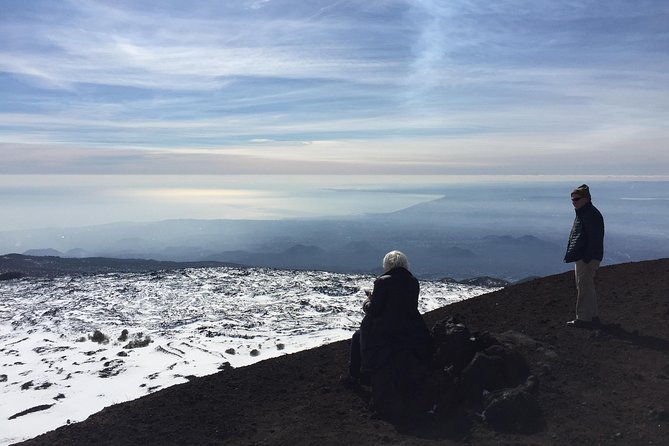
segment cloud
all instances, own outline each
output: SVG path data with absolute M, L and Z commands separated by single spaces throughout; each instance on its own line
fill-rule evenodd
M 466 168 L 496 171 L 513 159 L 519 170 L 528 171 L 549 159 L 559 160 L 565 147 L 598 157 L 603 147 L 615 151 L 641 143 L 649 157 L 661 158 L 669 111 L 667 37 L 664 31 L 669 9 L 663 2 L 585 1 L 564 3 L 541 0 L 536 2 L 453 0 L 290 2 L 261 1 L 176 3 L 79 1 L 52 2 L 9 2 L 0 22 L 4 38 L 0 43 L 0 89 L 5 99 L 0 107 L 0 141 L 4 147 L 23 148 L 20 154 L 10 154 L 4 170 L 100 172 L 146 171 L 175 172 L 183 165 L 190 172 L 277 172 L 370 172 L 376 162 L 380 171 L 435 172 Z M 609 157 L 601 163 L 613 169 L 624 169 L 621 157 Z M 495 147 L 504 147 L 508 157 L 497 157 Z
M 316 78 L 350 81 L 364 79 L 369 83 L 374 76 L 358 76 L 362 73 L 382 72 L 387 67 L 383 61 L 372 62 L 357 56 L 353 41 L 341 41 L 330 51 L 319 51 L 318 44 L 326 41 L 329 35 L 328 25 L 287 18 L 266 20 L 234 10 L 224 11 L 217 18 L 204 15 L 183 17 L 161 12 L 117 8 L 103 2 L 76 2 L 77 8 L 68 20 L 57 22 L 16 24 L 16 33 L 38 38 L 32 51 L 25 48 L 6 49 L 0 69 L 14 74 L 48 80 L 55 86 L 82 83 L 143 88 L 185 90 L 209 90 L 221 88 L 226 79 L 238 77 L 271 77 L 291 79 Z

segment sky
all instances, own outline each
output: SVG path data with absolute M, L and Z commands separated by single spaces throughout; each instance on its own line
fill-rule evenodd
M 380 0 L 348 1 L 282 0 L 190 1 L 0 0 L 0 174 L 137 175 L 343 174 L 352 175 L 465 175 L 546 174 L 665 175 L 669 161 L 669 5 L 666 1 L 574 1 Z
M 278 218 L 390 211 L 433 198 L 431 193 L 374 194 L 400 184 L 435 183 L 465 178 L 536 175 L 573 179 L 578 184 L 603 176 L 667 176 L 669 160 L 669 5 L 666 1 L 422 0 L 232 0 L 102 0 L 0 0 L 0 202 L 3 208 L 0 230 L 184 218 Z M 337 189 L 372 193 L 334 194 Z

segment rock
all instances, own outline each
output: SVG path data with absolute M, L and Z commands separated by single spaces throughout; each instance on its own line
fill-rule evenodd
M 99 330 L 95 330 L 92 336 L 89 336 L 89 339 L 94 342 L 100 343 L 104 343 L 105 344 L 109 342 L 109 338 Z
M 116 376 L 126 370 L 123 366 L 124 361 L 120 359 L 114 359 L 103 364 L 104 368 L 99 371 L 98 374 L 100 378 L 107 378 Z
M 489 355 L 478 352 L 468 366 L 462 371 L 461 378 L 462 389 L 464 394 L 467 399 L 473 402 L 480 402 L 483 391 L 493 391 L 507 387 L 505 377 L 506 373 L 504 360 L 498 356 Z
M 9 417 L 8 420 L 11 420 L 31 413 L 48 409 L 54 405 L 55 404 L 45 404 L 43 405 L 39 405 L 23 411 L 15 414 Z
M 228 371 L 233 369 L 233 368 L 230 363 L 230 362 L 225 361 L 227 362 L 225 362 L 218 366 L 218 370 L 224 371 Z
M 122 347 L 125 349 L 129 349 L 142 348 L 148 346 L 152 341 L 149 335 L 143 338 L 143 334 L 139 333 L 136 338 L 132 340 Z
M 494 345 L 484 350 L 487 355 L 501 357 L 504 363 L 505 387 L 512 387 L 523 383 L 529 374 L 529 368 L 523 356 L 516 351 L 501 345 Z
M 443 320 L 435 324 L 432 329 L 432 334 L 435 350 L 435 358 L 438 364 L 442 369 L 452 365 L 459 372 L 471 361 L 476 351 L 476 346 L 467 327 L 463 324 L 455 317 L 452 317 L 447 320 Z
M 118 341 L 123 342 L 127 341 L 129 332 L 127 331 L 129 330 L 126 329 L 122 330 L 121 334 L 118 339 Z
M 498 430 L 504 431 L 521 432 L 527 431 L 537 427 L 541 414 L 541 409 L 535 397 L 527 389 L 526 385 L 521 385 L 511 389 L 505 389 L 491 394 L 486 397 L 484 402 L 485 408 L 482 414 L 483 420 Z
M 23 273 L 18 271 L 7 271 L 9 272 L 0 273 L 0 281 L 19 279 L 26 276 L 27 275 Z

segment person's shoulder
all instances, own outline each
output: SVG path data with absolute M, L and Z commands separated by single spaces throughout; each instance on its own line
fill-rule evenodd
M 596 216 L 594 217 L 602 218 L 602 214 L 594 204 L 590 203 L 590 205 L 587 210 L 589 215 Z

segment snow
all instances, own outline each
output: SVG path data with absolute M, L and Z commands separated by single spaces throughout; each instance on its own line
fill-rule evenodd
M 188 376 L 204 376 L 228 367 L 241 367 L 266 359 L 315 347 L 350 337 L 362 318 L 363 288 L 370 288 L 374 278 L 367 275 L 351 275 L 310 271 L 286 271 L 258 268 L 202 268 L 143 273 L 109 274 L 52 278 L 29 278 L 0 282 L 0 446 L 27 439 L 69 423 L 78 422 L 107 406 L 131 400 L 188 380 Z M 490 291 L 489 288 L 438 282 L 421 282 L 421 313 Z M 96 329 L 108 338 L 107 342 L 97 343 L 92 338 Z M 46 409 L 15 417 L 21 412 L 42 405 L 51 405 Z M 149 343 L 142 347 L 128 348 L 131 341 Z M 127 330 L 127 340 L 121 336 Z

